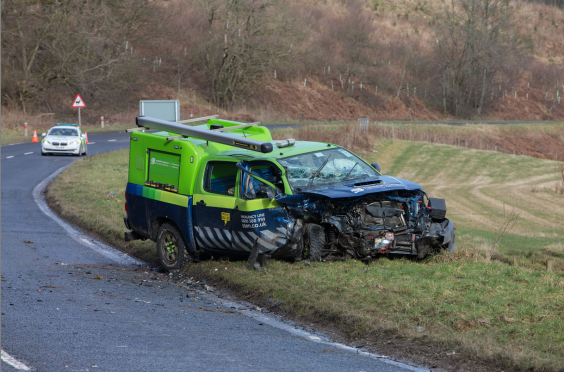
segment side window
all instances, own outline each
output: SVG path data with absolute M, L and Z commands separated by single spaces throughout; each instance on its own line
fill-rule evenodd
M 244 172 L 242 192 L 242 197 L 248 199 L 253 199 L 268 198 L 264 184 L 258 180 L 245 173 Z M 271 165 L 255 165 L 250 168 L 251 173 L 275 185 L 278 189 L 283 190 L 284 186 L 278 170 Z
M 204 178 L 204 190 L 208 192 L 233 196 L 235 188 L 237 174 L 238 170 L 235 163 L 229 162 L 209 162 L 207 166 Z

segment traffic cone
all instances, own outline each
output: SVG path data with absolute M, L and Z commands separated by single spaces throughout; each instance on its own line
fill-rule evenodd
M 85 131 L 85 137 L 87 142 L 85 143 L 89 144 L 87 133 L 87 131 Z
M 36 143 L 40 141 L 38 141 L 38 137 L 36 131 L 37 130 L 34 130 L 34 134 L 31 142 L 34 143 L 32 142 L 36 142 Z

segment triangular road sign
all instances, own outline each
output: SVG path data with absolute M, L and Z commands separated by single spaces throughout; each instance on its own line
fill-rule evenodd
M 72 107 L 75 108 L 85 108 L 86 106 L 83 100 L 79 94 L 78 93 L 73 103 Z

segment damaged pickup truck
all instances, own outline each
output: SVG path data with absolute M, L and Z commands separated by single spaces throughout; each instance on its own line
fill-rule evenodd
M 366 261 L 384 254 L 403 254 L 422 258 L 434 251 L 445 249 L 452 253 L 455 249 L 454 225 L 446 217 L 446 205 L 443 199 L 429 198 L 419 185 L 409 181 L 381 174 L 378 163 L 369 164 L 348 150 L 333 144 L 289 140 L 273 141 L 267 128 L 254 124 L 246 124 L 211 118 L 203 125 L 191 126 L 145 117 L 137 117 L 138 129 L 155 129 L 161 131 L 153 134 L 132 129 L 131 136 L 129 179 L 126 191 L 126 240 L 150 239 L 155 241 L 162 266 L 168 270 L 176 269 L 205 252 L 216 256 L 265 257 L 294 260 L 326 261 L 353 258 Z

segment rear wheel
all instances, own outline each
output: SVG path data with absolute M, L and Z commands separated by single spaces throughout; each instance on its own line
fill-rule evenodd
M 163 268 L 169 271 L 179 269 L 185 264 L 189 262 L 190 258 L 183 238 L 177 227 L 169 223 L 164 223 L 160 228 L 157 235 L 157 249 L 160 261 Z
M 323 227 L 319 225 L 310 223 L 305 225 L 304 242 L 304 254 L 305 258 L 311 261 L 321 261 L 322 257 L 323 249 L 325 245 L 325 231 Z

